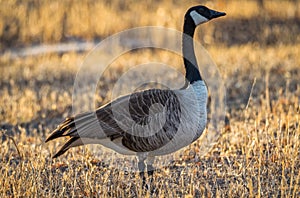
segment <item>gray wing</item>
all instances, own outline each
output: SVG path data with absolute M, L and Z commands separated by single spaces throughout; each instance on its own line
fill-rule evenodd
M 46 142 L 64 136 L 70 136 L 71 138 L 55 156 L 56 157 L 62 154 L 71 147 L 81 145 L 83 144 L 79 138 L 84 138 L 99 139 L 110 138 L 112 141 L 118 138 L 122 138 L 122 144 L 129 149 L 135 152 L 147 152 L 155 150 L 167 144 L 175 135 L 179 125 L 181 112 L 179 101 L 174 91 L 170 90 L 152 89 L 121 97 L 104 106 L 99 108 L 94 112 L 89 112 L 81 114 L 68 118 L 54 130 L 50 136 L 46 140 Z M 154 125 L 155 131 L 152 130 Z

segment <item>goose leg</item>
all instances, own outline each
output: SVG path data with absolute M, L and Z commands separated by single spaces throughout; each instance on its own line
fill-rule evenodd
M 149 181 L 148 190 L 150 190 L 151 195 L 154 195 L 159 196 L 156 193 L 158 192 L 156 188 L 154 187 L 153 182 L 153 176 L 155 169 L 153 165 L 155 157 L 148 157 L 147 160 L 147 172 Z
M 153 179 L 154 169 L 153 165 L 154 161 L 154 157 L 148 157 L 147 160 L 147 172 L 149 180 L 149 185 L 151 193 L 153 190 L 153 184 L 152 186 Z
M 154 161 L 154 157 L 148 157 L 147 160 L 147 172 L 149 177 L 151 177 L 151 180 L 154 173 L 154 169 L 153 165 Z
M 145 170 L 145 161 L 146 157 L 141 155 L 142 156 L 138 156 L 138 164 L 139 174 L 143 181 L 142 185 L 144 189 L 146 183 Z

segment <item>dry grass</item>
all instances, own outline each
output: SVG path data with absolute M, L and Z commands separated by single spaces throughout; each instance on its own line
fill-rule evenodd
M 300 59 L 300 44 L 294 34 L 298 32 L 297 28 L 278 30 L 292 34 L 285 37 L 296 38 L 295 42 L 280 42 L 278 37 L 273 38 L 274 42 L 269 43 L 249 42 L 237 42 L 225 43 L 223 39 L 217 40 L 216 27 L 208 24 L 200 39 L 206 43 L 207 49 L 218 66 L 227 88 L 227 110 L 230 123 L 225 129 L 215 147 L 206 156 L 197 156 L 200 147 L 199 141 L 176 154 L 179 158 L 175 161 L 170 161 L 170 165 L 154 172 L 153 186 L 156 191 L 152 195 L 158 197 L 300 197 L 300 129 L 299 125 L 300 111 Z M 45 138 L 64 117 L 72 113 L 72 91 L 75 75 L 85 55 L 71 52 L 63 54 L 46 54 L 34 57 L 12 59 L 7 55 L 0 56 L 0 128 L 3 133 L 1 140 L 0 158 L 0 197 L 38 196 L 45 197 L 134 197 L 151 196 L 150 192 L 144 192 L 141 187 L 141 181 L 137 173 L 122 171 L 114 167 L 124 162 L 107 151 L 100 149 L 98 155 L 86 147 L 72 149 L 66 154 L 58 159 L 51 159 L 51 155 L 63 141 L 58 141 L 44 144 Z M 66 1 L 60 5 L 57 1 L 39 1 L 38 9 L 34 6 L 27 6 L 32 2 L 36 5 L 36 1 L 21 2 L 17 1 L 1 2 L 0 10 L 0 34 L 1 42 L 7 38 L 2 28 L 7 23 L 6 19 L 13 15 L 12 20 L 25 17 L 22 13 L 31 19 L 18 22 L 19 32 L 14 46 L 22 45 L 36 41 L 43 42 L 61 41 L 64 36 L 69 35 L 87 38 L 102 37 L 135 25 L 159 25 L 173 27 L 179 29 L 182 23 L 181 17 L 186 8 L 191 5 L 166 1 L 160 6 L 150 6 L 141 19 L 142 12 L 135 12 L 133 17 L 132 10 L 145 10 L 140 3 L 123 4 L 119 2 L 107 3 L 88 1 L 82 3 Z M 126 54 L 115 61 L 111 70 L 107 71 L 100 83 L 97 103 L 102 104 L 110 99 L 106 96 L 119 76 L 130 66 L 150 61 L 166 62 L 183 71 L 179 58 L 170 58 L 170 53 L 159 51 L 144 50 Z M 227 2 L 219 1 L 212 5 L 231 12 L 230 20 L 239 20 L 241 8 L 245 20 L 258 15 L 256 2 Z M 289 15 L 295 7 L 293 2 L 267 1 L 264 8 L 269 12 L 263 24 L 269 28 L 268 23 L 275 18 L 297 21 Z M 240 37 L 239 31 L 227 30 L 224 25 L 221 36 L 232 33 Z M 115 21 L 96 26 L 94 20 L 98 22 L 108 18 Z M 17 7 L 13 14 L 5 10 L 5 6 Z M 85 10 L 102 8 L 103 12 L 88 12 Z M 69 13 L 66 22 L 61 21 L 65 12 Z M 67 24 L 66 29 L 61 25 L 57 25 L 57 20 Z M 287 9 L 275 10 L 278 5 Z M 250 40 L 251 35 L 243 35 Z M 95 18 L 89 15 L 95 14 Z
M 0 37 L 2 45 L 0 49 L 3 50 L 5 46 L 17 46 L 40 42 L 47 43 L 57 42 L 77 38 L 92 39 L 105 37 L 129 28 L 133 28 L 139 26 L 162 26 L 181 30 L 183 19 L 182 17 L 184 13 L 190 6 L 197 5 L 199 1 L 165 1 L 159 3 L 155 1 L 146 1 L 142 3 L 136 3 L 132 0 L 125 3 L 121 1 L 96 1 L 90 0 L 78 1 L 66 0 L 62 2 L 57 0 L 53 1 L 38 1 L 34 0 L 24 1 L 10 0 L 10 1 L 0 1 Z M 272 18 L 285 20 L 289 19 L 300 18 L 300 3 L 297 1 L 265 1 L 263 11 L 261 6 L 255 1 L 231 1 L 220 0 L 216 1 L 207 1 L 205 4 L 218 10 L 226 10 L 228 15 L 227 20 L 232 18 L 236 19 L 243 18 L 247 19 L 254 18 Z M 260 19 L 255 21 L 259 23 Z

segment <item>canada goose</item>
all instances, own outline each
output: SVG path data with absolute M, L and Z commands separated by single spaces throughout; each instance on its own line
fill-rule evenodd
M 195 28 L 199 25 L 215 18 L 226 15 L 225 13 L 212 10 L 204 6 L 196 6 L 190 8 L 185 14 L 183 30 L 182 45 L 182 49 L 186 74 L 187 86 L 181 89 L 175 90 L 170 90 L 152 89 L 134 93 L 129 95 L 123 96 L 99 108 L 94 112 L 88 112 L 77 115 L 68 118 L 57 127 L 49 136 L 46 140 L 46 142 L 60 137 L 67 136 L 71 137 L 53 157 L 55 158 L 61 155 L 72 147 L 79 146 L 85 144 L 101 144 L 122 154 L 138 156 L 138 167 L 140 172 L 140 176 L 145 180 L 144 173 L 146 167 L 145 162 L 147 158 L 147 167 L 148 175 L 153 175 L 153 169 L 152 164 L 155 156 L 168 154 L 188 145 L 200 137 L 206 126 L 207 120 L 207 101 L 208 95 L 206 85 L 199 71 L 194 51 L 194 43 L 193 39 Z

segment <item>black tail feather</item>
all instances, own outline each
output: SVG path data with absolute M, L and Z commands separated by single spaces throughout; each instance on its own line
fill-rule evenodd
M 75 131 L 71 129 L 73 129 L 75 128 L 76 130 L 75 126 L 74 119 L 73 117 L 69 118 L 68 118 L 61 124 L 46 138 L 45 142 L 48 142 L 54 139 L 61 137 L 68 136 L 70 135 L 69 132 L 71 130 L 74 132 Z
M 72 147 L 74 146 L 78 146 L 83 144 L 81 140 L 80 141 L 80 137 L 73 137 L 69 139 L 60 149 L 52 158 L 56 158 L 61 155 L 63 154 Z

